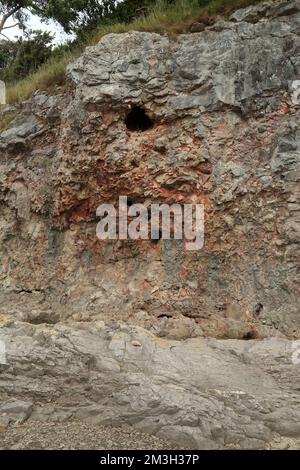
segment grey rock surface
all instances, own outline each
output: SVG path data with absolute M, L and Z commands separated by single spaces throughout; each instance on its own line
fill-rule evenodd
M 123 325 L 106 326 L 102 323 L 61 324 L 53 326 L 41 325 L 37 326 L 16 322 L 9 318 L 1 318 L 0 339 L 6 343 L 8 364 L 0 375 L 1 402 L 0 415 L 14 418 L 16 414 L 24 411 L 31 420 L 65 422 L 72 418 L 95 424 L 118 426 L 124 424 L 130 425 L 137 429 L 175 442 L 180 445 L 202 449 L 233 448 L 266 448 L 274 439 L 285 438 L 300 439 L 300 367 L 292 362 L 293 343 L 285 339 L 273 338 L 258 341 L 222 340 L 199 338 L 181 342 L 161 339 L 140 328 Z
M 285 448 L 299 444 L 300 397 L 298 340 L 300 336 L 299 296 L 300 234 L 300 22 L 299 1 L 278 0 L 263 3 L 235 12 L 230 19 L 199 27 L 202 31 L 171 38 L 159 34 L 135 32 L 107 35 L 67 68 L 70 87 L 52 96 L 40 91 L 18 108 L 6 108 L 1 116 L 12 120 L 0 134 L 0 339 L 6 348 L 7 364 L 0 364 L 0 429 L 39 421 L 67 423 L 74 419 L 98 425 L 118 426 L 124 424 L 185 446 L 203 449 L 228 448 Z M 96 238 L 97 208 L 103 202 L 117 205 L 119 195 L 127 195 L 131 203 L 200 203 L 205 205 L 205 246 L 200 252 L 187 252 L 182 240 L 100 241 Z M 145 130 L 140 122 L 127 123 L 135 107 L 144 111 L 150 124 Z
M 292 14 L 296 14 L 300 9 L 300 5 L 299 0 L 270 0 L 268 1 L 263 1 L 255 5 L 250 5 L 249 7 L 240 9 L 236 11 L 230 16 L 230 20 L 239 22 L 243 21 L 253 23 L 260 21 L 268 20 L 271 18 L 273 19 L 280 16 L 287 16 Z

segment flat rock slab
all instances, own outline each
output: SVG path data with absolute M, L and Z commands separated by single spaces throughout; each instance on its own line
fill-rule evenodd
M 242 448 L 266 448 L 276 437 L 300 439 L 300 367 L 292 361 L 294 343 L 285 339 L 275 338 L 258 341 L 222 340 L 197 338 L 179 342 L 158 338 L 141 328 L 118 324 L 107 326 L 100 322 L 92 323 L 45 325 L 32 325 L 13 321 L 7 318 L 0 330 L 0 339 L 7 345 L 7 365 L 0 375 L 0 384 L 3 401 L 0 408 L 0 416 L 9 416 L 21 411 L 32 411 L 30 420 L 54 421 L 65 422 L 73 418 L 94 424 L 118 426 L 122 424 L 132 425 L 135 429 L 175 442 L 179 445 L 207 449 L 235 447 Z M 26 396 L 26 403 L 19 399 Z

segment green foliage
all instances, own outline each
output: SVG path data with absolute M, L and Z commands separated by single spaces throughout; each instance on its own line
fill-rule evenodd
M 52 35 L 46 32 L 38 31 L 30 32 L 24 40 L 22 38 L 15 42 L 0 42 L 0 78 L 5 81 L 10 82 L 23 78 L 35 71 L 51 57 L 51 44 L 53 39 Z
M 142 16 L 146 16 L 155 3 L 155 0 L 125 0 L 117 4 L 112 14 L 112 19 L 116 22 L 122 22 L 127 23 L 136 19 Z
M 0 41 L 0 78 L 4 79 L 4 75 L 3 73 L 5 68 L 9 66 L 9 64 L 16 53 L 16 43 L 12 41 L 6 41 L 2 40 L 4 41 Z
M 8 18 L 13 18 L 19 22 L 23 28 L 26 26 L 27 14 L 29 12 L 46 20 L 53 19 L 59 23 L 67 33 L 74 31 L 81 27 L 94 25 L 111 13 L 117 4 L 117 0 L 1 0 L 0 7 L 0 33 L 5 34 L 5 24 Z

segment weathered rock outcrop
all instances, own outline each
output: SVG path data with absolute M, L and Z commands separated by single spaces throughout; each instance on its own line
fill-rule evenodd
M 55 96 L 38 93 L 24 105 L 21 112 L 0 136 L 0 253 L 0 298 L 2 311 L 32 322 L 51 322 L 72 317 L 77 320 L 99 319 L 129 321 L 151 328 L 154 332 L 176 338 L 205 334 L 214 336 L 239 338 L 272 335 L 276 329 L 290 336 L 299 335 L 299 239 L 300 235 L 299 194 L 299 69 L 299 1 L 285 2 L 268 3 L 237 12 L 227 21 L 221 21 L 199 33 L 178 36 L 177 40 L 156 34 L 135 32 L 105 36 L 96 47 L 89 47 L 81 58 L 68 68 L 73 92 Z M 187 253 L 180 241 L 99 242 L 95 235 L 97 206 L 103 202 L 116 202 L 119 195 L 127 195 L 131 202 L 204 203 L 206 211 L 206 238 L 204 250 Z M 142 133 L 140 123 L 130 123 L 137 131 L 126 129 L 126 117 L 133 106 L 142 107 L 154 125 Z
M 234 13 L 230 19 L 172 39 L 162 35 L 137 32 L 107 35 L 68 68 L 69 90 L 53 96 L 38 92 L 22 106 L 17 116 L 0 135 L 0 340 L 6 347 L 8 365 L 0 365 L 0 427 L 18 419 L 66 420 L 70 417 L 103 424 L 130 424 L 142 431 L 200 448 L 266 448 L 273 439 L 300 439 L 299 353 L 294 363 L 291 356 L 297 345 L 289 340 L 299 338 L 300 144 L 300 1 L 265 2 Z M 96 236 L 96 208 L 103 202 L 117 203 L 120 194 L 129 197 L 129 203 L 203 203 L 205 207 L 205 247 L 197 252 L 187 252 L 180 240 L 99 241 Z
M 236 448 L 266 448 L 273 440 L 286 437 L 300 440 L 300 367 L 292 363 L 292 343 L 284 339 L 267 339 L 260 341 L 221 340 L 200 338 L 178 341 L 160 339 L 140 328 L 123 325 L 106 326 L 101 322 L 77 324 L 72 327 L 59 324 L 52 326 L 15 323 L 12 318 L 1 318 L 0 338 L 7 344 L 7 366 L 1 366 L 0 381 L 1 395 L 0 422 L 30 419 L 59 421 L 75 418 L 97 424 L 129 424 L 142 431 L 173 440 L 179 444 L 202 449 L 231 447 Z

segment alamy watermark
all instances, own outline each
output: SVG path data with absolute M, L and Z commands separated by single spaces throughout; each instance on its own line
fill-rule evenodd
M 4 82 L 0 80 L 0 105 L 5 105 L 6 103 L 6 86 Z
M 165 204 L 153 204 L 148 207 L 141 203 L 131 204 L 127 196 L 119 196 L 119 207 L 115 208 L 113 204 L 103 204 L 98 207 L 97 212 L 100 221 L 97 226 L 97 237 L 101 240 L 125 240 L 129 239 L 134 240 L 160 240 L 158 239 L 168 240 L 172 239 L 185 241 L 186 250 L 191 251 L 200 250 L 204 245 L 204 204 L 184 204 L 182 205 L 175 203 L 171 205 Z
M 292 346 L 293 353 L 292 354 L 292 363 L 295 365 L 300 365 L 300 340 L 295 340 L 297 341 L 293 341 Z
M 6 347 L 4 341 L 0 340 L 0 365 L 3 364 L 1 365 L 5 365 L 7 364 L 6 359 Z
M 300 80 L 296 80 L 291 83 L 292 96 L 292 101 L 294 105 L 299 105 L 300 103 Z

